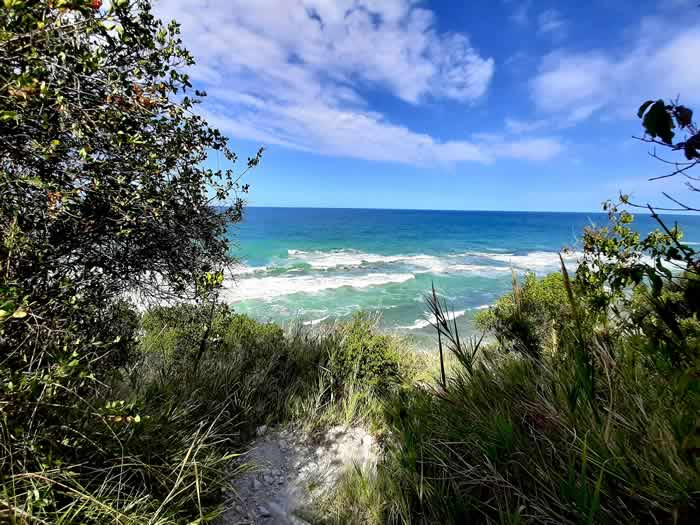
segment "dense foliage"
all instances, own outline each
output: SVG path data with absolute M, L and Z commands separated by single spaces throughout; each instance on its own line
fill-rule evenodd
M 395 341 L 389 336 L 377 333 L 372 322 L 366 314 L 359 314 L 354 316 L 351 322 L 340 332 L 343 339 L 344 352 L 333 355 L 331 361 L 331 368 L 341 377 L 356 377 L 358 381 L 368 384 L 377 389 L 384 389 L 400 381 L 400 360 L 398 351 L 395 347 Z
M 513 292 L 499 299 L 494 306 L 477 314 L 475 321 L 480 329 L 493 334 L 503 348 L 520 352 L 527 356 L 538 357 L 543 350 L 555 351 L 565 326 L 571 319 L 570 306 L 565 288 L 562 274 L 558 273 L 551 274 L 540 280 L 532 273 L 526 275 L 522 284 L 513 283 Z
M 227 224 L 240 218 L 242 205 L 237 193 L 247 189 L 230 170 L 213 170 L 202 164 L 213 151 L 231 165 L 236 159 L 219 132 L 209 127 L 193 110 L 201 94 L 194 91 L 183 69 L 194 61 L 181 44 L 176 23 L 165 25 L 153 16 L 148 0 L 114 0 L 104 9 L 99 1 L 69 0 L 7 0 L 0 11 L 0 339 L 1 482 L 4 501 L 21 502 L 15 512 L 55 512 L 75 499 L 86 464 L 110 477 L 137 423 L 132 408 L 95 398 L 119 367 L 128 364 L 136 349 L 137 316 L 122 299 L 137 293 L 146 298 L 175 292 L 184 297 L 212 289 L 229 258 L 228 245 L 223 235 Z M 74 469 L 67 482 L 53 479 L 53 475 Z M 213 209 L 213 199 L 227 207 Z M 258 156 L 248 161 L 249 168 L 258 162 Z
M 170 523 L 211 521 L 221 509 L 221 491 L 244 465 L 239 455 L 260 423 L 297 424 L 309 430 L 336 423 L 363 423 L 382 435 L 385 455 L 376 473 L 351 471 L 326 506 L 322 522 L 491 523 L 690 523 L 700 508 L 700 254 L 685 243 L 678 225 L 668 226 L 652 206 L 642 206 L 623 195 L 619 204 L 606 203 L 610 224 L 585 230 L 580 265 L 543 278 L 513 276 L 513 290 L 475 320 L 492 340 L 462 338 L 434 294 L 430 308 L 450 357 L 438 380 L 416 381 L 431 359 L 401 350 L 405 343 L 378 331 L 371 317 L 361 314 L 327 329 L 289 331 L 239 315 L 215 301 L 229 257 L 223 229 L 242 215 L 239 193 L 248 189 L 231 170 L 210 170 L 204 161 L 211 152 L 235 162 L 224 138 L 193 112 L 200 97 L 183 71 L 193 60 L 180 43 L 177 24 L 164 25 L 152 15 L 148 0 L 112 0 L 108 9 L 98 0 L 5 0 L 0 15 L 0 521 L 15 523 Z M 669 162 L 694 195 L 700 140 L 691 110 L 674 102 L 648 101 L 639 109 L 646 140 L 686 159 Z M 660 223 L 656 232 L 637 232 L 629 207 L 646 207 Z M 137 296 L 171 300 L 139 315 L 126 299 Z M 699 211 L 668 194 L 674 210 Z M 246 169 L 258 164 L 259 154 L 248 160 Z
M 350 474 L 331 507 L 339 522 L 473 523 L 692 523 L 700 507 L 700 302 L 699 253 L 684 242 L 679 225 L 668 226 L 654 206 L 636 204 L 623 194 L 620 204 L 606 203 L 610 223 L 584 230 L 583 253 L 573 278 L 562 262 L 562 272 L 539 278 L 528 274 L 520 285 L 514 275 L 512 291 L 476 317 L 476 324 L 495 340 L 491 343 L 460 337 L 440 301 L 428 301 L 443 341 L 454 356 L 446 378 L 432 391 L 418 389 L 403 392 L 389 404 L 385 414 L 390 430 L 387 457 L 376 475 Z M 668 176 L 685 176 L 691 193 L 698 191 L 688 170 L 697 164 L 697 133 L 690 110 L 677 104 L 651 101 L 639 108 L 647 140 L 684 154 L 688 162 L 662 159 L 677 169 Z M 640 233 L 628 208 L 645 207 L 659 223 L 659 229 Z M 663 194 L 676 204 L 672 211 L 698 211 L 677 198 Z M 689 135 L 674 144 L 676 127 Z

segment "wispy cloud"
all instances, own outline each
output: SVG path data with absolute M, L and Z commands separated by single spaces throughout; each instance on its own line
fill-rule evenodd
M 550 9 L 541 13 L 537 18 L 538 30 L 538 34 L 548 36 L 555 39 L 561 39 L 565 37 L 568 31 L 568 25 L 561 14 L 556 9 Z
M 515 24 L 523 27 L 528 25 L 530 21 L 532 2 L 531 0 L 503 0 L 503 3 L 512 11 L 508 18 Z
M 192 75 L 210 94 L 206 107 L 208 119 L 231 136 L 322 154 L 424 165 L 436 162 L 450 163 L 463 161 L 490 162 L 500 157 L 540 160 L 556 153 L 560 147 L 556 137 L 539 137 L 495 144 L 468 136 L 443 141 L 396 123 L 371 106 L 366 95 L 369 91 L 382 91 L 415 106 L 430 101 L 448 101 L 469 107 L 479 101 L 487 91 L 495 70 L 494 59 L 479 53 L 465 33 L 438 33 L 433 12 L 417 6 L 415 0 L 280 0 L 232 1 L 170 0 L 157 4 L 160 17 L 179 20 L 183 27 L 183 39 L 199 61 Z
M 669 24 L 660 19 L 650 18 L 643 21 L 633 42 L 625 48 L 614 51 L 608 50 L 571 51 L 560 49 L 544 57 L 536 75 L 531 81 L 531 91 L 536 107 L 543 112 L 557 114 L 570 122 L 578 122 L 604 110 L 613 113 L 615 117 L 624 116 L 633 117 L 637 107 L 646 98 L 670 98 L 679 95 L 686 103 L 700 103 L 700 71 L 692 65 L 700 53 L 700 24 L 696 22 L 681 26 Z
M 552 122 L 547 119 L 527 120 L 523 120 L 510 118 L 506 118 L 505 125 L 507 130 L 515 134 L 528 133 L 552 126 Z

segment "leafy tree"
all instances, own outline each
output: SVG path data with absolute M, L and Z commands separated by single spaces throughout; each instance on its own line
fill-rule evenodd
M 622 347 L 631 347 L 650 369 L 661 372 L 679 406 L 683 407 L 675 421 L 674 433 L 680 449 L 691 458 L 696 458 L 700 445 L 700 427 L 696 415 L 700 407 L 700 304 L 699 300 L 700 253 L 683 241 L 683 234 L 678 224 L 668 225 L 658 212 L 699 212 L 698 208 L 664 192 L 663 196 L 674 204 L 668 208 L 633 202 L 628 195 L 621 195 L 619 203 L 607 202 L 604 206 L 609 215 L 609 225 L 601 228 L 588 228 L 583 232 L 584 255 L 576 275 L 577 285 L 591 309 L 602 311 L 610 321 L 609 333 L 614 333 Z M 700 162 L 700 135 L 692 117 L 692 110 L 675 102 L 668 103 L 650 100 L 641 105 L 638 113 L 645 131 L 640 140 L 653 145 L 651 155 L 673 170 L 656 178 L 684 177 L 691 196 L 699 191 L 696 181 L 700 180 L 691 170 Z M 644 235 L 634 228 L 634 218 L 627 208 L 647 209 L 660 227 Z M 665 148 L 675 155 L 682 154 L 685 159 L 667 158 L 657 153 L 657 149 Z
M 674 208 L 663 208 L 635 203 L 626 195 L 621 195 L 619 203 L 608 202 L 603 206 L 609 215 L 609 225 L 601 228 L 587 228 L 584 232 L 584 258 L 577 271 L 577 279 L 592 306 L 609 310 L 621 322 L 636 329 L 648 329 L 657 343 L 661 342 L 658 324 L 665 326 L 670 338 L 666 341 L 687 357 L 697 351 L 696 337 L 683 334 L 679 327 L 697 322 L 700 311 L 696 300 L 689 299 L 697 289 L 697 279 L 700 275 L 700 253 L 684 242 L 682 232 L 677 223 L 669 227 L 657 211 L 700 211 L 663 192 L 664 197 L 676 203 Z M 693 111 L 675 102 L 665 104 L 662 100 L 644 102 L 637 112 L 646 133 L 640 140 L 684 154 L 686 161 L 666 159 L 658 155 L 655 148 L 650 154 L 675 169 L 670 173 L 653 179 L 681 176 L 686 178 L 686 185 L 692 193 L 700 191 L 693 183 L 699 179 L 688 172 L 700 161 L 696 147 L 700 142 L 700 135 L 692 119 Z M 661 227 L 644 235 L 633 228 L 634 218 L 624 207 L 646 208 Z M 655 323 L 642 322 L 644 316 L 637 315 L 643 301 L 654 313 Z M 680 141 L 673 142 L 677 136 L 673 129 L 679 129 L 684 135 Z M 630 295 L 630 289 L 635 290 L 635 295 Z M 657 328 L 651 329 L 653 323 Z
M 80 436 L 87 434 L 95 418 L 80 416 L 72 427 L 73 407 L 129 354 L 134 332 L 134 316 L 120 300 L 136 292 L 151 297 L 188 293 L 209 299 L 221 279 L 221 270 L 230 260 L 225 232 L 227 225 L 241 218 L 243 202 L 239 196 L 248 189 L 231 169 L 211 169 L 204 164 L 211 152 L 224 158 L 231 167 L 237 159 L 220 132 L 210 127 L 194 110 L 204 93 L 194 90 L 184 68 L 194 63 L 191 55 L 182 47 L 177 23 L 164 24 L 153 16 L 149 0 L 113 0 L 107 10 L 100 0 L 5 0 L 0 13 L 0 281 L 0 406 L 5 453 L 10 449 L 13 463 L 25 471 L 81 452 Z M 259 162 L 261 151 L 247 162 L 247 170 Z

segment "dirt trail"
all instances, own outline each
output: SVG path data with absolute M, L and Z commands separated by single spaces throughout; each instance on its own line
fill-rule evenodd
M 280 429 L 270 431 L 265 426 L 258 429 L 259 436 L 246 456 L 245 461 L 256 465 L 256 470 L 239 477 L 234 481 L 230 497 L 231 509 L 223 515 L 222 525 L 264 524 L 269 525 L 300 525 L 308 523 L 302 517 L 310 514 L 314 503 L 332 490 L 345 470 L 356 465 L 363 469 L 375 469 L 379 452 L 375 439 L 362 428 L 335 426 L 320 434 L 310 437 L 299 431 Z

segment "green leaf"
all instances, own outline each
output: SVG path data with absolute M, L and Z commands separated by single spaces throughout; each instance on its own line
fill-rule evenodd
M 44 189 L 46 186 L 42 180 L 38 177 L 26 177 L 22 179 L 22 180 L 28 184 L 35 187 L 40 189 Z
M 16 310 L 12 315 L 13 318 L 20 319 L 27 317 L 27 315 L 28 315 L 26 311 L 20 308 L 21 309 Z
M 653 138 L 658 137 L 667 144 L 672 144 L 672 140 L 675 134 L 672 130 L 675 126 L 672 118 L 662 100 L 658 100 L 651 105 L 645 115 L 642 123 L 647 133 Z
M 643 115 L 649 106 L 655 102 L 652 100 L 648 100 L 642 104 L 639 109 L 637 114 L 640 119 Z
M 700 158 L 700 154 L 697 152 L 700 148 L 700 134 L 696 134 L 685 142 L 684 147 L 684 152 L 686 159 L 690 160 Z
M 684 128 L 690 126 L 692 122 L 693 111 L 688 108 L 684 106 L 678 106 L 674 108 L 674 115 L 679 126 L 679 127 Z
M 18 114 L 14 111 L 0 111 L 0 122 L 3 122 L 11 120 L 15 120 Z

